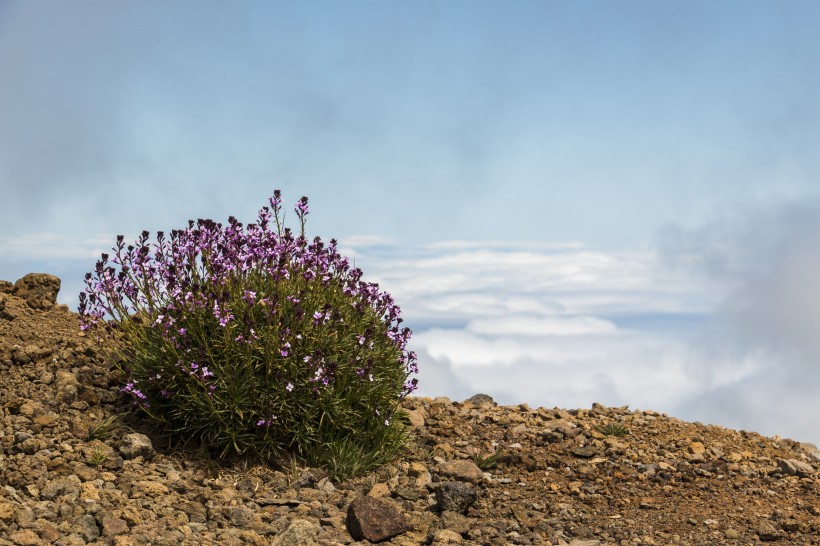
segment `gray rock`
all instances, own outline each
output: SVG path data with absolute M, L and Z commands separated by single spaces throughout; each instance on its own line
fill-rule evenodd
M 43 273 L 30 273 L 15 282 L 14 295 L 25 300 L 29 307 L 34 309 L 47 310 L 52 308 L 56 303 L 61 283 L 60 279 L 55 276 Z
M 497 405 L 494 400 L 490 395 L 479 393 L 465 400 L 465 404 L 467 402 L 471 403 L 476 406 L 481 406 L 485 404 Z
M 224 514 L 231 524 L 237 527 L 243 528 L 252 525 L 255 521 L 255 515 L 253 511 L 246 507 L 242 506 L 232 506 L 234 507 L 229 507 L 224 510 Z
M 371 542 L 380 542 L 399 535 L 407 531 L 408 527 L 403 514 L 388 501 L 363 495 L 352 502 L 347 510 L 346 524 L 348 531 L 355 541 L 365 539 Z
M 75 531 L 79 533 L 82 538 L 87 542 L 95 541 L 100 535 L 100 530 L 93 515 L 89 514 L 85 514 L 76 518 L 74 522 L 75 526 Z
M 758 536 L 761 541 L 775 541 L 780 538 L 780 534 L 778 530 L 770 523 L 765 520 L 757 525 L 754 529 Z
M 575 456 L 581 458 L 591 458 L 598 454 L 597 449 L 592 446 L 578 446 L 580 447 L 573 448 L 571 452 Z
M 301 519 L 296 519 L 291 521 L 285 530 L 274 537 L 271 542 L 271 546 L 318 546 L 316 538 L 320 527 L 309 521 Z
M 70 404 L 77 400 L 79 386 L 79 382 L 75 374 L 64 370 L 57 370 L 55 378 L 55 388 L 58 401 L 66 404 Z
M 809 464 L 796 459 L 778 459 L 778 466 L 784 474 L 801 477 L 810 477 L 814 472 L 814 468 Z
M 124 459 L 133 459 L 141 455 L 146 460 L 150 459 L 155 453 L 151 440 L 146 435 L 138 433 L 132 433 L 124 435 L 119 450 Z
M 815 444 L 809 443 L 802 443 L 801 446 L 804 452 L 808 455 L 811 460 L 816 461 L 820 461 L 820 450 Z
M 451 511 L 444 511 L 441 515 L 441 521 L 442 527 L 453 531 L 462 535 L 468 533 L 472 525 L 472 520 L 459 513 Z
M 47 500 L 52 500 L 56 498 L 65 496 L 73 498 L 77 498 L 80 493 L 80 481 L 78 477 L 73 475 L 66 478 L 50 480 L 45 484 L 40 493 L 40 498 Z
M 440 510 L 456 512 L 462 514 L 466 513 L 470 506 L 476 501 L 477 495 L 473 487 L 468 484 L 457 481 L 449 481 L 441 484 L 436 490 L 435 496 Z

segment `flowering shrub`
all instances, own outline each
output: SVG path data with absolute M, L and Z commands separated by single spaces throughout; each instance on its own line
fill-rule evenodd
M 406 348 L 412 331 L 401 326 L 400 310 L 388 293 L 380 291 L 377 284 L 362 281 L 362 273 L 338 253 L 335 239 L 326 245 L 317 237 L 308 242 L 304 231 L 309 199 L 302 197 L 294 208 L 301 227 L 298 236 L 285 226 L 278 189 L 259 212 L 257 221 L 246 226 L 230 216 L 226 227 L 211 220 L 189 221 L 186 229 L 157 233 L 154 244 L 145 230 L 134 244 L 127 246 L 119 235 L 112 256 L 103 253 L 93 273 L 86 273 L 86 288 L 80 296 L 81 327 L 109 335 L 118 349 L 128 381 L 120 390 L 133 399 L 134 408 L 170 436 L 201 445 L 220 458 L 243 454 L 271 460 L 290 453 L 341 477 L 377 466 L 394 456 L 406 438 L 405 424 L 397 412 L 399 402 L 416 388 L 416 379 L 408 380 L 417 371 L 415 354 Z

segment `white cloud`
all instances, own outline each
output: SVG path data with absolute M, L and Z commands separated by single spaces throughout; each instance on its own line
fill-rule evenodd
M 810 230 L 805 224 L 800 229 L 771 225 L 780 236 L 762 246 L 734 231 L 725 238 L 704 228 L 693 235 L 678 231 L 678 240 L 688 237 L 685 263 L 670 261 L 669 249 L 594 250 L 578 245 L 566 246 L 445 244 L 387 249 L 359 249 L 366 276 L 391 292 L 402 307 L 407 323 L 415 329 L 412 346 L 421 356 L 421 394 L 461 395 L 483 391 L 506 403 L 587 407 L 594 401 L 666 411 L 679 417 L 815 441 L 820 440 L 820 431 L 807 407 L 820 406 L 819 336 L 814 335 L 820 325 L 820 238 L 805 237 Z M 653 322 L 679 318 L 667 329 L 653 327 Z M 768 219 L 803 218 L 807 215 L 769 214 Z M 754 248 L 765 249 L 754 260 Z M 709 244 L 697 243 L 707 233 Z M 755 234 L 768 229 L 757 224 Z M 637 323 L 624 319 L 642 317 Z
M 111 237 L 101 236 L 79 239 L 56 233 L 34 233 L 16 237 L 0 237 L 0 252 L 6 260 L 69 260 L 88 259 L 93 266 L 93 260 L 99 259 L 100 253 L 109 250 L 115 241 Z
M 466 330 L 475 334 L 489 336 L 501 336 L 505 335 L 518 336 L 566 336 L 589 335 L 602 335 L 614 333 L 618 328 L 610 321 L 587 316 L 571 317 L 557 317 L 543 318 L 535 316 L 515 315 L 503 318 L 476 319 L 471 321 L 466 325 Z
M 677 230 L 663 241 L 662 253 L 669 261 L 705 284 L 724 287 L 723 298 L 701 336 L 691 344 L 692 367 L 700 385 L 697 395 L 680 401 L 675 411 L 705 421 L 820 443 L 820 429 L 814 411 L 820 404 L 820 243 L 820 203 L 815 199 L 804 199 L 799 202 L 777 207 L 762 207 L 745 215 L 734 213 L 693 231 Z M 686 260 L 676 261 L 675 256 L 684 256 Z

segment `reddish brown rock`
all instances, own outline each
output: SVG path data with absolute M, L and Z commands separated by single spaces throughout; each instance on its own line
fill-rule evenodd
M 367 496 L 362 496 L 353 501 L 350 505 L 347 512 L 346 525 L 351 536 L 356 540 L 366 539 L 371 542 L 382 542 L 405 532 L 408 528 L 404 516 L 389 501 Z
M 53 275 L 42 273 L 30 273 L 15 282 L 13 294 L 18 297 L 26 301 L 29 307 L 35 309 L 48 310 L 55 306 L 61 283 L 60 279 Z

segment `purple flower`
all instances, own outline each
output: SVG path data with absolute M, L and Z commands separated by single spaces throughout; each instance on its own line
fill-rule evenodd
M 296 204 L 294 209 L 301 221 L 309 212 L 308 202 L 308 198 L 306 196 L 302 196 Z
M 277 419 L 277 417 L 272 415 L 270 417 L 261 419 L 257 421 L 256 426 L 259 427 L 266 426 L 264 427 L 269 427 L 272 425 L 273 421 Z

